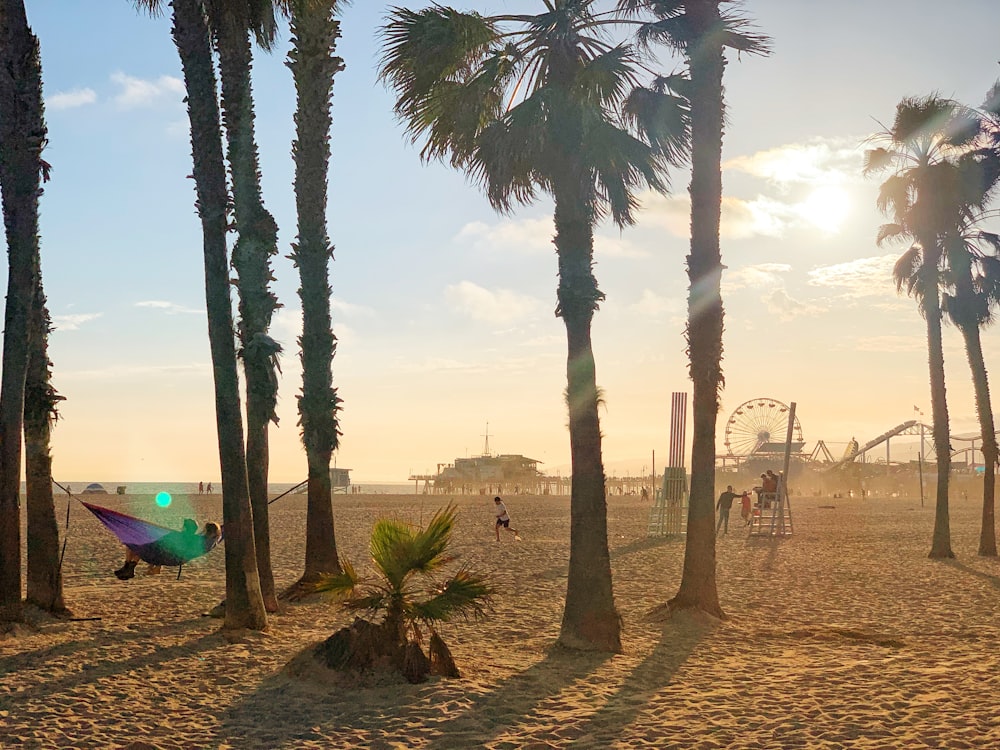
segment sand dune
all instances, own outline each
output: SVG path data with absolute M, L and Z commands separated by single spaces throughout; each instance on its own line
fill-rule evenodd
M 41 621 L 38 628 L 0 639 L 0 747 L 35 748 L 500 748 L 683 748 L 1000 747 L 1000 721 L 993 705 L 1000 681 L 1000 561 L 977 558 L 979 509 L 972 500 L 952 505 L 953 562 L 927 560 L 934 510 L 917 502 L 810 498 L 793 501 L 796 534 L 780 541 L 747 539 L 738 522 L 717 546 L 720 597 L 729 618 L 721 623 L 688 617 L 656 622 L 646 615 L 676 592 L 681 571 L 683 540 L 646 538 L 648 506 L 632 498 L 610 500 L 609 523 L 616 598 L 624 623 L 624 654 L 612 656 L 574 653 L 551 648 L 558 634 L 568 555 L 568 499 L 512 496 L 507 504 L 525 541 L 494 543 L 490 497 L 459 498 L 458 553 L 477 568 L 493 571 L 499 590 L 496 611 L 486 623 L 455 623 L 443 628 L 464 677 L 412 685 L 377 678 L 352 687 L 310 673 L 294 676 L 284 667 L 305 648 L 329 635 L 349 619 L 332 604 L 294 604 L 272 617 L 270 630 L 228 642 L 219 632 L 220 621 L 201 616 L 224 595 L 223 555 L 219 551 L 186 567 L 179 582 L 169 571 L 121 583 L 111 573 L 122 557 L 114 539 L 79 506 L 74 509 L 66 561 L 66 600 L 76 616 L 102 619 L 76 622 Z M 367 534 L 375 517 L 390 514 L 426 521 L 446 497 L 347 495 L 334 499 L 340 552 L 363 564 Z M 273 556 L 279 587 L 294 583 L 303 559 L 304 498 L 295 495 L 272 506 Z M 181 498 L 202 521 L 221 517 L 219 496 Z M 112 507 L 151 512 L 149 497 L 107 498 Z

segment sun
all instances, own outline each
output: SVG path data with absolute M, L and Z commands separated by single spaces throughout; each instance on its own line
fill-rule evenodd
M 795 210 L 805 222 L 828 234 L 835 234 L 839 232 L 851 210 L 852 204 L 850 195 L 847 190 L 837 185 L 827 185 L 816 188 L 800 203 L 796 204 Z

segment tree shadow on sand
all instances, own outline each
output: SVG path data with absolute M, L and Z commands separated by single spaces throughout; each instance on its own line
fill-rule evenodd
M 111 679 L 133 672 L 139 672 L 180 658 L 193 656 L 201 652 L 224 644 L 225 640 L 218 630 L 167 646 L 156 646 L 147 652 L 126 658 L 116 658 L 114 653 L 101 653 L 109 648 L 104 644 L 93 654 L 78 661 L 85 666 L 82 670 L 63 673 L 56 679 L 44 679 L 34 686 L 20 690 L 13 694 L 13 700 L 27 700 L 70 691 L 82 685 L 89 685 L 104 679 Z M 46 665 L 35 656 L 23 669 Z M 149 635 L 140 632 L 126 640 L 147 640 Z M 94 646 L 93 642 L 83 645 L 87 648 Z
M 327 688 L 322 696 L 317 693 L 318 688 L 295 684 L 296 680 L 282 673 L 265 680 L 256 692 L 231 707 L 223 719 L 219 735 L 231 742 L 276 746 L 292 741 L 317 741 L 329 736 L 352 737 L 366 747 L 387 747 L 385 740 L 413 739 L 413 728 L 434 725 L 425 747 L 447 750 L 457 747 L 479 747 L 497 733 L 517 723 L 537 706 L 596 669 L 610 658 L 610 654 L 574 652 L 554 646 L 539 663 L 499 681 L 485 692 L 476 692 L 475 683 L 465 680 L 434 679 L 419 686 L 402 683 L 352 688 Z M 259 716 L 272 716 L 264 733 L 246 737 L 246 727 L 259 724 Z
M 1000 591 L 1000 576 L 992 575 L 968 566 L 958 561 L 957 559 L 952 558 L 942 560 L 945 564 L 961 572 L 969 574 L 982 579 Z M 986 560 L 991 558 L 982 558 Z
M 332 736 L 364 747 L 387 748 L 401 742 L 435 750 L 450 750 L 457 747 L 483 747 L 502 738 L 516 745 L 601 737 L 609 747 L 671 680 L 702 639 L 719 625 L 716 620 L 683 613 L 663 623 L 659 642 L 607 700 L 594 699 L 593 709 L 588 703 L 590 694 L 603 692 L 598 670 L 614 657 L 607 653 L 579 652 L 553 646 L 538 663 L 484 687 L 482 681 L 433 679 L 425 684 L 323 685 L 291 677 L 284 671 L 263 681 L 256 691 L 230 707 L 222 718 L 218 738 L 241 746 L 281 746 L 293 742 L 320 742 Z M 566 713 L 564 700 L 577 702 L 574 710 Z
M 643 537 L 623 545 L 610 549 L 609 558 L 613 561 L 635 554 L 657 549 L 673 546 L 683 546 L 686 542 L 686 537 L 682 535 L 670 535 L 666 536 L 651 536 Z M 536 578 L 547 580 L 564 578 L 568 575 L 568 557 L 565 563 L 551 567 L 536 574 Z
M 650 709 L 651 700 L 672 681 L 674 676 L 694 651 L 698 644 L 718 627 L 719 621 L 706 615 L 682 612 L 662 623 L 660 638 L 656 646 L 638 666 L 628 674 L 617 691 L 596 710 L 574 727 L 564 727 L 564 731 L 575 737 L 584 738 L 594 747 L 611 747 L 616 741 L 620 741 L 624 730 L 633 724 L 642 711 Z

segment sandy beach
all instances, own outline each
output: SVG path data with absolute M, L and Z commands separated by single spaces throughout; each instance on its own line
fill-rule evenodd
M 349 620 L 333 603 L 292 604 L 271 618 L 270 629 L 229 642 L 218 632 L 222 621 L 202 616 L 224 596 L 223 554 L 218 551 L 186 567 L 180 580 L 170 571 L 119 582 L 110 572 L 120 564 L 120 546 L 78 503 L 73 512 L 65 562 L 66 600 L 76 617 L 96 620 L 64 622 L 49 619 L 0 640 L 0 747 L 7 748 L 656 748 L 990 748 L 1000 746 L 1000 718 L 994 706 L 1000 681 L 1000 561 L 977 557 L 980 506 L 972 499 L 952 502 L 953 562 L 927 560 L 934 509 L 915 500 L 793 498 L 795 536 L 777 541 L 747 538 L 738 520 L 718 542 L 719 590 L 727 621 L 653 620 L 647 614 L 675 593 L 681 573 L 683 538 L 647 538 L 648 505 L 633 497 L 610 499 L 609 525 L 616 600 L 624 622 L 624 653 L 612 656 L 574 653 L 552 648 L 559 630 L 567 567 L 569 526 L 567 498 L 510 496 L 507 505 L 525 540 L 494 542 L 490 497 L 455 497 L 460 511 L 456 551 L 477 569 L 492 571 L 498 590 L 495 612 L 486 622 L 448 624 L 442 629 L 464 674 L 460 680 L 433 679 L 419 686 L 377 678 L 354 686 L 323 678 L 322 670 L 292 675 L 286 664 Z M 364 568 L 366 538 L 374 519 L 386 514 L 424 522 L 449 499 L 441 496 L 336 495 L 335 502 L 339 551 Z M 272 506 L 273 556 L 279 589 L 295 581 L 302 568 L 305 499 L 291 495 Z M 221 498 L 216 496 L 180 498 L 202 521 L 221 518 Z M 152 503 L 148 496 L 104 496 L 102 503 L 139 514 Z

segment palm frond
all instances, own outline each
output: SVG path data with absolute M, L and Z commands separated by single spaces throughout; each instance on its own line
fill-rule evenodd
M 744 53 L 763 56 L 770 55 L 772 51 L 771 40 L 768 36 L 753 31 L 755 27 L 747 17 L 732 9 L 727 9 L 721 16 L 721 42 L 724 47 L 735 50 L 739 53 Z
M 424 601 L 411 603 L 410 614 L 414 619 L 430 623 L 447 621 L 456 615 L 476 619 L 482 617 L 492 608 L 494 591 L 484 578 L 463 569 L 459 571 L 440 588 L 435 595 Z
M 584 100 L 597 102 L 605 106 L 615 107 L 624 100 L 628 91 L 638 83 L 632 50 L 629 46 L 620 45 L 609 50 L 582 65 L 576 75 L 575 83 Z
M 688 157 L 691 145 L 690 118 L 690 108 L 687 100 L 682 97 L 666 93 L 655 88 L 636 87 L 629 95 L 623 106 L 623 113 L 625 117 L 651 146 L 656 153 L 660 154 L 672 165 L 677 166 L 683 163 Z
M 906 286 L 907 294 L 910 294 L 913 286 L 916 282 L 917 275 L 922 263 L 922 254 L 919 246 L 913 245 L 898 259 L 894 266 L 892 275 L 898 293 Z
M 144 12 L 154 18 L 156 18 L 163 14 L 164 8 L 167 4 L 167 0 L 133 0 L 133 3 L 137 10 Z
M 881 184 L 876 200 L 876 204 L 880 212 L 892 217 L 900 223 L 905 224 L 904 218 L 907 214 L 912 204 L 913 187 L 912 182 L 908 175 L 897 173 L 892 175 Z
M 905 97 L 897 106 L 895 118 L 889 132 L 896 143 L 905 144 L 931 139 L 943 132 L 955 115 L 957 107 L 954 101 L 933 94 L 923 97 Z
M 315 587 L 315 591 L 331 593 L 340 598 L 347 598 L 352 595 L 360 583 L 360 579 L 353 565 L 347 559 L 341 559 L 341 572 L 323 576 Z
M 372 560 L 380 571 L 389 582 L 391 587 L 397 590 L 402 588 L 405 578 L 411 571 L 413 530 L 410 525 L 396 519 L 383 519 L 377 520 L 373 527 L 369 547 Z
M 413 570 L 423 573 L 429 573 L 452 561 L 454 558 L 445 554 L 456 519 L 457 510 L 452 503 L 437 511 L 424 529 L 417 531 L 413 536 L 413 558 L 410 563 Z
M 662 177 L 665 172 L 665 164 L 660 163 L 660 157 L 648 144 L 632 136 L 626 131 L 600 120 L 591 123 L 584 136 L 582 151 L 588 164 L 592 164 L 598 198 L 598 207 L 606 205 L 615 223 L 620 227 L 633 223 L 633 212 L 639 206 L 635 196 L 636 188 L 644 183 L 657 192 L 666 192 L 667 187 Z
M 912 237 L 902 224 L 896 223 L 887 223 L 880 226 L 877 233 L 876 243 L 879 247 L 890 241 L 895 241 L 908 239 L 912 239 Z
M 864 152 L 863 175 L 868 176 L 874 173 L 883 171 L 893 165 L 897 158 L 897 154 L 895 152 L 883 147 L 869 149 Z
M 418 11 L 394 7 L 380 33 L 384 51 L 380 62 L 379 77 L 396 91 L 395 111 L 401 118 L 417 125 L 426 124 L 420 115 L 427 99 L 433 98 L 436 87 L 443 82 L 457 81 L 466 77 L 484 60 L 493 55 L 500 44 L 497 30 L 491 21 L 476 13 L 463 13 L 447 7 L 437 5 Z

